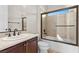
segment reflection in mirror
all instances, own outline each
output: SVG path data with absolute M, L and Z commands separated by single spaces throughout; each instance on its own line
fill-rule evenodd
M 70 9 L 66 9 L 60 10 L 53 12 L 43 13 L 42 16 L 42 30 L 41 28 L 42 32 L 42 38 L 48 39 L 49 40 L 53 40 L 63 42 L 71 43 L 72 44 L 76 44 L 76 38 L 77 40 L 76 35 L 76 19 L 77 13 L 76 15 L 77 11 L 76 8 L 72 8 Z

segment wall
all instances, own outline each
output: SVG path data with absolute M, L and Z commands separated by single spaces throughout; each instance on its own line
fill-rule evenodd
M 8 6 L 6 5 L 0 5 L 0 32 L 5 32 L 8 27 Z
M 33 33 L 37 33 L 37 24 L 36 26 L 37 22 L 36 23 L 37 19 L 37 6 L 36 5 L 32 6 L 34 5 L 10 5 L 9 8 L 9 22 L 14 22 L 20 22 L 20 24 L 17 24 L 15 23 L 15 26 L 14 23 L 11 23 L 9 25 L 9 27 L 13 29 L 16 28 L 20 29 L 21 31 L 22 27 L 20 26 L 22 26 L 21 19 L 22 21 L 22 17 L 26 17 L 26 28 L 27 32 Z
M 9 5 L 8 8 L 8 16 L 9 14 L 8 18 L 9 24 L 9 28 L 11 28 L 12 32 L 16 27 L 16 29 L 21 30 L 22 30 L 22 12 L 23 12 L 22 8 L 23 10 L 22 6 L 16 5 Z
M 37 20 L 38 20 L 37 17 L 37 6 L 35 4 L 34 6 L 32 5 L 28 6 L 26 6 L 27 18 L 27 32 L 33 33 L 37 33 L 37 23 L 38 25 Z

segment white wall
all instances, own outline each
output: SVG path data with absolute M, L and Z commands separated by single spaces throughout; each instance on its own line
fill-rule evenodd
M 10 27 L 12 31 L 13 30 L 16 28 L 19 30 L 22 30 L 22 17 L 26 17 L 23 6 L 21 5 L 9 5 L 8 10 L 9 15 L 8 13 L 9 16 L 8 17 L 9 22 L 12 22 L 10 23 L 9 24 L 9 29 Z M 17 23 L 11 23 L 13 22 L 19 22 Z
M 6 5 L 0 5 L 0 32 L 3 32 L 7 30 L 4 30 L 8 28 L 8 6 Z
M 31 6 L 26 6 L 27 18 L 27 32 L 33 33 L 37 33 L 37 19 L 38 21 L 37 16 L 37 6 L 35 6 L 29 5 Z
M 40 33 L 41 31 L 41 25 L 40 27 L 41 23 L 41 13 L 48 11 L 47 10 L 47 6 L 43 5 L 39 5 L 38 7 L 38 11 L 36 12 L 38 12 L 37 17 L 37 33 L 40 34 L 42 33 Z
M 22 17 L 26 17 L 26 22 L 27 24 L 26 24 L 26 30 L 27 30 L 27 32 L 30 32 L 30 33 L 37 33 L 37 22 L 36 21 L 37 21 L 37 6 L 35 5 L 33 6 L 33 5 L 11 5 L 9 6 L 9 20 L 10 22 L 12 21 L 13 22 L 17 21 L 18 22 L 20 21 Z M 18 28 L 19 27 L 21 29 L 21 27 L 22 25 L 20 24 L 20 25 L 16 24 L 16 25 L 13 25 L 13 24 L 12 25 L 10 24 L 9 27 L 16 28 L 16 27 Z M 18 25 L 18 26 L 17 25 Z M 19 26 L 20 26 L 20 27 Z

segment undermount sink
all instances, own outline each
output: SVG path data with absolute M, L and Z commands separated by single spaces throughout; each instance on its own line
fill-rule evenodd
M 23 34 L 15 36 L 7 37 L 2 38 L 2 40 L 16 40 L 20 39 L 25 38 L 30 35 L 27 34 Z

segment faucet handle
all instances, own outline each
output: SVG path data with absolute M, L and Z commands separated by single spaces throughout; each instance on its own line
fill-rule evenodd
M 20 35 L 21 31 L 18 31 L 17 35 Z

